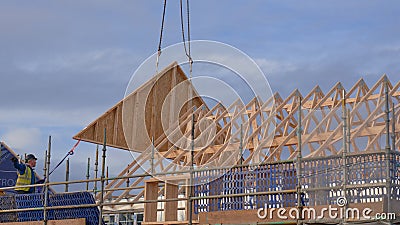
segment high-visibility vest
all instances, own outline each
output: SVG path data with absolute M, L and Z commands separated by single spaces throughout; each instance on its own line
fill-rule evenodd
M 25 171 L 22 175 L 18 172 L 18 177 L 16 182 L 16 186 L 32 185 L 31 184 L 32 175 L 32 171 L 27 165 Z M 28 191 L 30 190 L 30 187 L 22 187 L 18 188 L 15 188 L 15 190 Z

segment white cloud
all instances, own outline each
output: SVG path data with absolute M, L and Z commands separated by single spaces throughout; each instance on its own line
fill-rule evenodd
M 6 143 L 12 143 L 12 148 L 19 149 L 24 149 L 28 150 L 30 149 L 34 149 L 40 146 L 41 146 L 40 139 L 41 141 L 41 133 L 39 129 L 35 128 L 13 128 L 8 131 L 4 134 L 3 138 Z
M 280 76 L 278 75 L 287 72 L 292 72 L 298 69 L 298 66 L 293 63 L 282 61 L 270 60 L 263 58 L 259 58 L 255 59 L 255 61 L 262 70 L 270 76 Z

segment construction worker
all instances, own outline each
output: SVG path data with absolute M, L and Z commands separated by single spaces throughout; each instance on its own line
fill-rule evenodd
M 36 165 L 37 158 L 32 154 L 28 154 L 25 160 L 27 162 L 23 163 L 19 163 L 17 158 L 14 157 L 10 160 L 14 163 L 14 167 L 18 170 L 18 177 L 16 182 L 16 186 L 21 186 L 34 184 L 39 183 L 42 181 L 36 182 L 34 168 Z M 18 187 L 20 188 L 15 188 L 15 191 L 19 194 L 27 194 L 36 192 L 34 187 Z

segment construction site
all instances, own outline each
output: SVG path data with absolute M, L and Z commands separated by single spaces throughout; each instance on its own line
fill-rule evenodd
M 30 160 L 27 156 L 22 157 L 4 142 L 1 142 L 0 223 L 7 225 L 51 224 L 102 225 L 223 224 L 316 224 L 337 224 L 390 225 L 400 224 L 400 81 L 384 74 L 373 85 L 369 85 L 361 78 L 353 85 L 340 80 L 328 90 L 323 90 L 317 85 L 309 93 L 301 93 L 298 89 L 292 90 L 287 97 L 275 92 L 266 99 L 255 95 L 250 100 L 238 99 L 226 106 L 217 100 L 212 102 L 197 90 L 192 78 L 192 64 L 197 62 L 190 55 L 190 37 L 184 48 L 189 61 L 182 63 L 171 58 L 168 66 L 158 69 L 163 29 L 162 27 L 155 72 L 147 75 L 148 79 L 126 95 L 118 102 L 72 137 L 77 142 L 57 166 L 51 165 L 52 140 L 49 136 L 44 165 L 44 179 L 37 174 L 32 175 L 43 183 L 17 186 L 19 175 L 14 167 L 16 163 Z M 95 150 L 93 178 L 89 176 L 90 164 L 89 159 L 85 180 L 70 180 L 68 158 L 80 142 L 90 143 Z M 116 176 L 109 176 L 107 159 L 114 157 L 112 151 L 126 151 L 135 153 L 136 157 Z M 65 181 L 50 182 L 49 176 L 59 165 L 66 165 Z M 15 191 L 22 187 L 36 187 L 36 193 L 22 194 Z M 69 190 L 70 185 L 79 184 L 84 187 L 80 190 Z M 60 186 L 66 189 L 61 192 L 55 190 Z M 189 66 L 189 73 L 183 66 Z
M 243 105 L 239 100 L 227 108 L 218 103 L 210 109 L 195 90 L 178 64 L 173 63 L 91 123 L 73 138 L 102 146 L 100 165 L 105 161 L 107 146 L 129 151 L 131 146 L 142 150 L 137 158 L 116 177 L 105 177 L 104 163 L 99 178 L 84 180 L 42 184 L 47 191 L 52 185 L 72 183 L 99 183 L 94 193 L 83 192 L 94 198 L 84 204 L 79 201 L 70 201 L 68 206 L 63 208 L 48 199 L 75 194 L 46 192 L 24 197 L 24 201 L 42 202 L 34 207 L 15 207 L 18 202 L 18 195 L 7 195 L 0 197 L 2 202 L 1 221 L 5 222 L 30 220 L 34 216 L 22 217 L 24 213 L 35 213 L 39 219 L 78 219 L 61 210 L 84 208 L 94 210 L 97 219 L 104 217 L 106 224 L 113 224 L 116 215 L 125 215 L 127 224 L 141 224 L 296 224 L 388 223 L 397 224 L 400 208 L 400 174 L 399 131 L 400 81 L 393 85 L 385 75 L 369 88 L 361 78 L 350 90 L 344 90 L 340 82 L 325 94 L 318 86 L 305 95 L 296 90 L 284 99 L 277 93 L 265 103 L 256 98 Z M 166 104 L 171 108 L 167 112 L 179 112 L 178 120 L 173 120 L 175 114 L 164 115 L 170 123 L 167 128 L 162 129 L 161 119 L 162 105 L 153 102 L 164 102 L 178 84 L 183 84 L 183 92 L 176 91 L 172 93 L 175 102 Z M 155 135 L 152 143 L 145 139 L 143 130 Z M 124 134 L 123 124 L 129 124 L 131 137 Z M 191 108 L 186 100 L 191 93 L 193 97 Z M 206 133 L 215 128 L 216 134 L 210 138 Z M 122 116 L 124 106 L 129 109 L 130 114 Z M 335 207 L 337 211 L 333 213 L 322 208 Z M 147 113 L 142 115 L 138 109 L 143 106 Z M 147 101 L 141 101 L 139 96 L 148 96 Z M 279 214 L 274 214 L 273 209 L 280 209 Z M 376 218 L 378 212 L 386 218 Z M 362 215 L 366 208 L 369 215 Z M 91 197 L 75 197 L 85 200 Z M 8 191 L 14 187 L 1 188 Z M 2 149 L 8 147 L 2 142 Z M 92 219 L 86 218 L 86 225 Z M 3 154 L 2 159 L 10 156 Z M 57 214 L 66 216 L 57 218 Z M 173 142 L 172 137 L 179 137 Z

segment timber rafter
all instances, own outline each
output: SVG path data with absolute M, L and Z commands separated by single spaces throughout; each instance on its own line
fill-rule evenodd
M 190 155 L 190 139 L 193 113 L 195 119 L 194 123 L 195 132 L 194 163 L 198 168 L 236 165 L 240 163 L 247 164 L 276 161 L 296 158 L 299 145 L 296 134 L 298 125 L 298 114 L 301 106 L 302 116 L 302 157 L 315 157 L 341 154 L 343 147 L 342 139 L 343 135 L 342 100 L 346 99 L 346 107 L 349 111 L 350 133 L 349 152 L 380 151 L 385 134 L 385 88 L 388 87 L 390 107 L 394 104 L 396 110 L 395 117 L 396 151 L 400 148 L 400 82 L 392 84 L 384 74 L 370 89 L 362 78 L 345 93 L 341 83 L 337 83 L 325 95 L 318 85 L 304 96 L 296 89 L 284 100 L 277 92 L 264 102 L 256 97 L 246 104 L 238 100 L 229 106 L 224 106 L 219 103 L 210 108 L 200 98 L 195 103 L 196 108 L 192 110 L 188 108 L 180 113 L 178 120 L 170 121 L 168 129 L 163 132 L 158 132 L 155 141 L 154 170 L 156 172 L 171 172 L 183 170 L 191 164 Z M 110 133 L 107 137 L 107 145 L 125 149 L 129 149 L 126 141 L 122 135 L 121 106 L 117 105 L 102 116 L 78 134 L 74 138 L 95 143 L 101 143 L 98 131 L 105 126 Z M 149 160 L 151 159 L 152 145 L 140 150 L 141 154 L 118 175 L 128 176 L 144 171 L 150 173 Z M 177 64 L 165 69 L 164 73 L 174 76 L 179 75 L 181 83 L 185 79 L 181 76 L 182 71 Z M 126 182 L 122 180 L 112 180 L 105 189 L 122 187 Z M 131 178 L 130 184 L 132 188 L 143 185 L 144 177 Z M 131 190 L 124 190 L 114 201 L 119 201 L 127 196 L 132 196 Z M 138 200 L 144 196 L 144 191 L 139 191 L 133 201 Z M 111 196 L 114 192 L 108 191 L 104 198 Z M 176 137 L 172 143 L 170 137 Z M 178 193 L 186 191 L 181 188 Z M 109 129 L 109 122 L 113 125 Z M 300 107 L 300 98 L 302 103 Z

